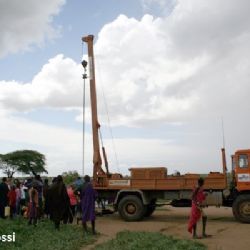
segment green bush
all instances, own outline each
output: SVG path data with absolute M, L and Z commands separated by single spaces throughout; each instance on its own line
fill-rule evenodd
M 160 233 L 142 232 L 138 232 L 124 231 L 117 234 L 116 238 L 105 243 L 101 245 L 96 246 L 95 250 L 108 250 L 112 249 L 119 250 L 136 250 L 140 249 L 159 250 L 204 250 L 207 248 L 205 246 L 199 243 L 188 240 L 183 240 L 175 239 L 171 236 L 167 236 Z
M 64 182 L 66 185 L 73 184 L 74 181 L 80 176 L 77 171 L 69 171 L 67 172 L 63 172 L 62 174 Z

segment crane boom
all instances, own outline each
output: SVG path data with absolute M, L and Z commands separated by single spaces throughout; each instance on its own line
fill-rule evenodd
M 94 59 L 93 44 L 94 36 L 92 35 L 87 35 L 89 36 L 82 37 L 82 41 L 86 43 L 87 43 L 88 53 L 89 69 L 90 91 L 91 109 L 92 119 L 92 123 L 93 145 L 93 178 L 94 182 L 98 182 L 98 176 L 101 175 L 105 174 L 105 173 L 102 168 L 102 161 L 100 153 L 99 137 L 98 132 L 100 125 L 98 121 L 97 104 L 96 90 L 95 75 L 95 68 Z

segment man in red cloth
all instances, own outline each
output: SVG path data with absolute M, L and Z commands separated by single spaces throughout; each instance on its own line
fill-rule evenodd
M 206 227 L 207 217 L 202 208 L 202 203 L 206 198 L 206 194 L 203 189 L 204 181 L 204 179 L 203 178 L 199 178 L 198 181 L 198 187 L 195 188 L 192 197 L 192 207 L 189 221 L 188 226 L 188 231 L 191 233 L 193 233 L 193 238 L 199 238 L 196 233 L 197 223 L 199 220 L 201 216 L 202 218 L 202 237 L 206 238 L 210 236 L 206 234 Z

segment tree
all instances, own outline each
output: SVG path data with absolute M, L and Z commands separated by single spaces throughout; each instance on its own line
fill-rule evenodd
M 18 150 L 20 151 L 16 151 L 8 153 L 4 155 L 0 155 L 0 158 L 2 163 L 0 166 L 4 173 L 8 174 L 9 173 L 12 177 L 15 172 L 20 172 L 26 174 L 34 174 L 34 175 L 45 172 L 48 173 L 45 167 L 46 160 L 44 155 L 36 151 L 30 150 Z
M 77 171 L 69 171 L 67 172 L 63 172 L 62 174 L 64 182 L 66 185 L 71 184 L 79 177 L 79 175 Z
M 6 162 L 2 160 L 2 155 L 0 155 L 0 168 L 4 174 L 6 174 L 8 178 L 12 178 L 15 172 L 17 172 L 17 168 L 19 168 L 15 165 L 10 165 L 6 163 Z

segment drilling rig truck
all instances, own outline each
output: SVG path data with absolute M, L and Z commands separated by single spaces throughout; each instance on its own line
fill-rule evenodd
M 89 35 L 81 38 L 87 44 L 90 88 L 91 111 L 92 119 L 93 147 L 93 186 L 98 193 L 99 199 L 112 201 L 115 211 L 118 211 L 121 217 L 127 221 L 139 221 L 153 213 L 157 204 L 157 200 L 164 199 L 171 201 L 171 206 L 182 207 L 191 206 L 191 194 L 200 176 L 199 174 L 169 175 L 166 167 L 161 167 L 133 168 L 129 169 L 131 173 L 131 177 L 124 177 L 118 173 L 110 174 L 105 149 L 102 147 L 103 158 L 105 163 L 105 172 L 102 166 L 102 160 L 99 139 L 99 133 L 100 125 L 98 121 L 95 75 L 95 68 L 93 47 L 94 35 Z M 233 214 L 237 221 L 250 224 L 250 149 L 238 150 L 232 155 L 232 169 L 229 174 L 227 171 L 225 151 L 223 147 L 222 152 L 222 172 L 210 172 L 204 178 L 205 183 L 204 188 L 208 194 L 204 205 L 209 206 L 221 206 L 232 207 Z M 86 61 L 83 61 L 82 65 L 86 67 Z

